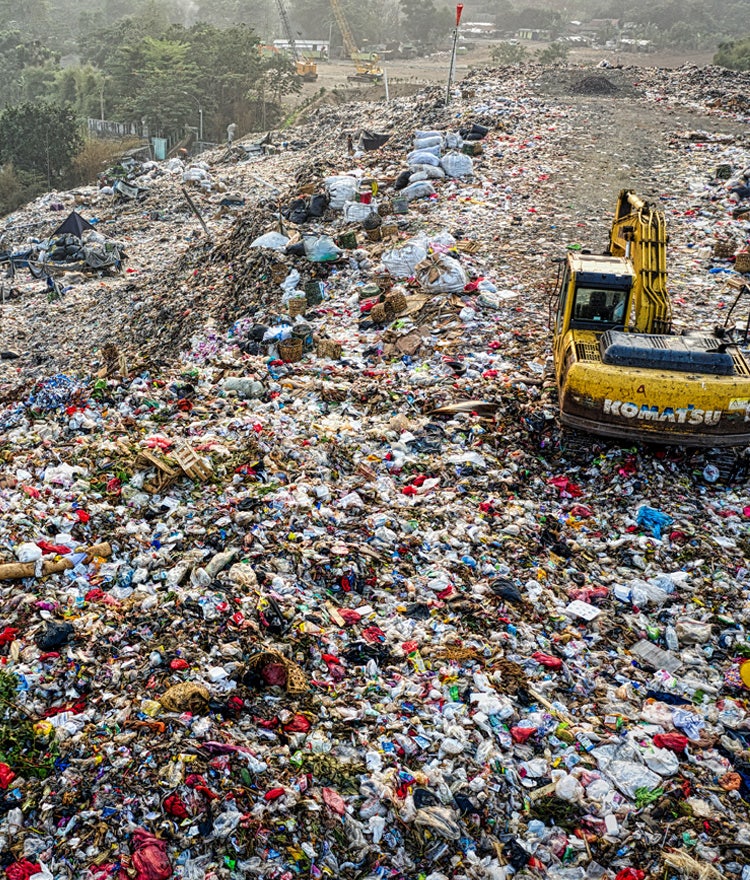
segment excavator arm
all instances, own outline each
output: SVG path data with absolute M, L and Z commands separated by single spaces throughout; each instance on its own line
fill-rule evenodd
M 637 332 L 653 334 L 670 334 L 672 321 L 671 304 L 667 290 L 666 250 L 667 238 L 664 214 L 628 190 L 621 190 L 610 234 L 610 252 L 613 256 L 629 258 L 632 263 L 635 273 L 634 295 L 635 321 L 631 329 Z
M 342 36 L 345 50 L 350 59 L 354 62 L 357 74 L 353 79 L 361 78 L 373 82 L 379 82 L 383 76 L 383 71 L 378 65 L 378 55 L 370 55 L 366 60 L 361 56 L 340 0 L 330 0 L 332 10 Z
M 345 49 L 348 55 L 352 60 L 356 61 L 358 56 L 358 51 L 352 31 L 344 14 L 343 9 L 339 0 L 330 0 L 332 9 L 338 26 L 341 33 Z
M 293 56 L 296 62 L 300 60 L 300 55 L 295 42 L 289 18 L 283 0 L 276 0 L 277 9 Z

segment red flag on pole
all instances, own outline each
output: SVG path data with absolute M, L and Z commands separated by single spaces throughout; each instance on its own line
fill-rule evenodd
M 461 16 L 464 8 L 464 4 L 456 4 L 456 27 L 458 27 L 460 23 Z

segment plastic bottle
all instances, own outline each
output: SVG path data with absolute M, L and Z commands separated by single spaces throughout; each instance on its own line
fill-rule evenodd
M 680 647 L 677 633 L 674 627 L 671 624 L 666 627 L 665 634 L 665 641 L 668 649 L 674 652 L 678 652 Z

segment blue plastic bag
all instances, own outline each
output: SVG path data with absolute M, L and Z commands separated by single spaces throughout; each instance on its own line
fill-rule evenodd
M 671 517 L 656 509 L 644 505 L 638 509 L 637 518 L 637 524 L 646 530 L 650 530 L 655 538 L 661 539 L 662 535 L 662 530 L 666 527 L 671 525 L 674 521 Z

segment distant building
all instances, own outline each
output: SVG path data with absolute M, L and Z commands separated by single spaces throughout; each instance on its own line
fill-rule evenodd
M 613 29 L 618 29 L 620 25 L 620 20 L 616 18 L 601 18 L 597 19 L 592 19 L 588 24 L 588 29 L 600 30 Z
M 297 49 L 305 57 L 322 60 L 329 58 L 329 42 L 326 40 L 306 40 L 300 39 L 294 41 Z M 290 45 L 289 40 L 273 40 L 273 48 L 278 51 L 290 51 Z
M 530 41 L 542 41 L 549 42 L 552 38 L 551 31 L 546 29 L 537 29 L 523 28 L 518 30 L 517 35 L 519 39 Z

